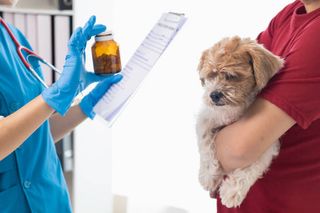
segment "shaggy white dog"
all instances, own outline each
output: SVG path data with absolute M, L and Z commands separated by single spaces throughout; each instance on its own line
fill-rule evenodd
M 215 137 L 218 131 L 225 126 L 234 122 L 240 118 L 255 99 L 256 95 L 263 89 L 269 80 L 283 65 L 283 60 L 273 54 L 260 45 L 255 41 L 247 38 L 243 39 L 237 36 L 230 38 L 226 38 L 217 43 L 212 47 L 203 52 L 198 69 L 202 86 L 204 87 L 203 106 L 199 114 L 196 127 L 198 139 L 198 144 L 200 156 L 200 163 L 199 180 L 204 189 L 213 192 L 219 192 L 223 204 L 228 207 L 235 207 L 240 205 L 244 199 L 250 188 L 258 178 L 262 177 L 263 173 L 267 170 L 273 158 L 278 155 L 279 149 L 279 142 L 275 143 L 253 164 L 243 169 L 238 169 L 228 174 L 224 173 L 216 156 L 215 145 Z

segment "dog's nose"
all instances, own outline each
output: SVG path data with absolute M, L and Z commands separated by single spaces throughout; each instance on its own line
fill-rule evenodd
M 210 97 L 214 103 L 218 103 L 221 98 L 223 97 L 223 93 L 221 92 L 215 91 L 211 93 L 210 96 Z

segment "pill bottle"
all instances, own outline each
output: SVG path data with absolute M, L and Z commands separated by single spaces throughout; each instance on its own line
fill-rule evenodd
M 94 72 L 97 74 L 112 74 L 120 72 L 122 68 L 121 67 L 121 62 L 120 57 L 119 46 L 113 38 L 113 34 L 112 31 L 106 31 L 95 36 L 95 42 L 92 47 L 92 55 L 94 68 Z

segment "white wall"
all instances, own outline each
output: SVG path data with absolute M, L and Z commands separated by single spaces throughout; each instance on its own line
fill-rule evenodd
M 185 12 L 189 19 L 157 64 L 137 94 L 112 129 L 113 159 L 113 193 L 128 196 L 128 213 L 161 213 L 185 212 L 183 211 L 165 210 L 167 205 L 183 209 L 190 213 L 210 213 L 215 212 L 215 201 L 210 199 L 207 193 L 202 190 L 197 180 L 198 164 L 198 155 L 194 128 L 195 118 L 201 98 L 201 89 L 196 69 L 201 52 L 223 37 L 235 35 L 255 37 L 266 27 L 270 20 L 283 6 L 292 1 L 286 0 L 271 1 L 267 0 L 220 1 L 212 0 L 199 0 L 195 1 L 177 0 L 159 0 L 155 1 L 145 0 L 116 0 L 114 7 L 114 23 L 112 27 L 115 32 L 115 38 L 120 43 L 123 65 L 125 63 L 163 12 L 168 11 Z

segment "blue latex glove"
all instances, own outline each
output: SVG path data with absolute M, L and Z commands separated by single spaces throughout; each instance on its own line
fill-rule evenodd
M 86 70 L 84 66 L 82 66 L 82 68 L 80 76 L 80 91 L 84 90 L 86 87 L 92 83 L 101 81 L 106 78 L 105 77 L 100 75 L 97 75 L 92 72 Z M 90 40 L 91 37 L 105 31 L 106 29 L 107 28 L 103 25 L 95 25 L 93 29 L 91 34 L 88 34 L 87 36 L 87 40 Z M 87 27 L 88 28 L 91 26 L 87 24 L 84 28 L 84 31 L 87 31 Z M 86 59 L 85 50 L 83 53 L 83 58 L 85 62 Z
M 95 73 L 85 70 L 84 66 L 80 75 L 80 86 L 79 91 L 83 91 L 86 87 L 92 83 L 97 82 L 99 82 L 105 79 L 106 77 L 102 75 L 96 75 Z
M 73 100 L 75 96 L 79 93 L 80 89 L 81 77 L 87 75 L 84 68 L 83 59 L 84 52 L 86 45 L 87 41 L 93 36 L 105 31 L 106 27 L 102 25 L 95 25 L 96 16 L 92 16 L 83 28 L 77 28 L 72 35 L 68 43 L 69 51 L 66 57 L 65 63 L 62 74 L 58 80 L 50 87 L 46 89 L 42 92 L 42 96 L 46 103 L 51 107 L 56 110 L 59 114 L 64 115 L 70 107 Z
M 107 91 L 113 84 L 118 82 L 122 79 L 122 75 L 121 74 L 117 74 L 109 77 L 107 77 L 102 81 L 87 95 L 82 99 L 79 105 L 84 114 L 88 117 L 92 119 L 95 117 L 95 113 L 93 110 L 94 107 L 97 103 Z

